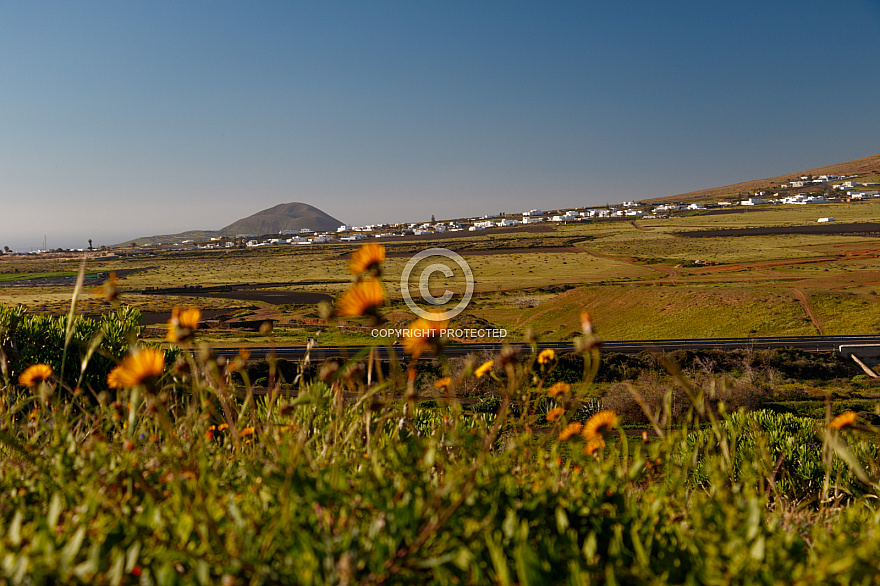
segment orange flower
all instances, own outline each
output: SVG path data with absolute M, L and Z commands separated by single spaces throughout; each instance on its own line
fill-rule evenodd
M 374 276 L 379 276 L 381 273 L 381 264 L 385 258 L 385 249 L 383 245 L 376 243 L 367 243 L 360 246 L 352 255 L 349 264 L 349 269 L 353 274 L 359 275 L 367 271 Z
M 437 380 L 433 384 L 436 389 L 442 389 L 448 387 L 452 382 L 450 377 L 444 377 Z
M 197 308 L 182 309 L 176 306 L 172 309 L 172 315 L 167 324 L 168 329 L 166 338 L 169 342 L 178 343 L 188 340 L 193 336 L 201 318 L 201 311 Z
M 115 272 L 111 272 L 108 277 L 101 286 L 92 289 L 90 293 L 102 296 L 106 301 L 110 302 L 114 301 L 118 298 L 119 292 L 118 288 L 116 287 L 117 279 Z
M 484 362 L 481 366 L 476 369 L 474 373 L 477 378 L 480 378 L 490 371 L 494 365 L 494 360 L 489 360 Z
M 593 415 L 586 423 L 583 430 L 583 435 L 586 440 L 591 440 L 597 437 L 603 436 L 616 426 L 619 421 L 615 412 L 610 410 L 603 410 Z
M 164 352 L 154 348 L 141 348 L 135 352 L 125 357 L 120 365 L 113 369 L 108 375 L 108 385 L 112 388 L 127 388 L 141 385 L 152 386 L 164 372 L 165 362 Z
M 413 358 L 417 358 L 427 350 L 438 352 L 441 346 L 439 331 L 447 328 L 448 321 L 438 321 L 428 320 L 424 318 L 419 318 L 412 322 L 406 331 L 402 343 L 403 349 L 407 354 L 411 354 Z
M 28 387 L 34 387 L 38 386 L 47 380 L 52 374 L 52 369 L 48 364 L 39 363 L 29 367 L 21 373 L 18 380 L 19 384 Z
M 582 330 L 585 335 L 593 335 L 593 328 L 591 316 L 590 312 L 584 311 L 580 314 L 581 326 Z
M 588 441 L 584 447 L 583 450 L 584 455 L 593 455 L 596 451 L 605 447 L 604 439 L 600 436 L 596 436 Z
M 583 426 L 580 422 L 574 422 L 569 424 L 560 432 L 559 436 L 559 440 L 563 441 L 567 440 L 573 436 L 578 434 L 581 430 Z
M 553 361 L 556 356 L 554 349 L 543 349 L 539 354 L 537 360 L 539 364 L 546 364 Z
M 855 424 L 857 416 L 854 411 L 847 411 L 834 418 L 828 425 L 829 429 L 843 430 Z
M 569 392 L 570 388 L 570 384 L 563 382 L 557 382 L 551 386 L 548 390 L 547 396 L 554 397 L 560 394 L 564 394 Z
M 346 317 L 354 317 L 368 315 L 379 319 L 378 308 L 385 300 L 385 291 L 380 281 L 373 279 L 369 279 L 357 282 L 342 294 L 337 303 L 337 314 Z
M 556 421 L 559 417 L 563 415 L 565 411 L 562 407 L 556 407 L 548 411 L 546 415 L 546 420 L 551 422 Z
M 117 366 L 111 370 L 108 374 L 107 379 L 107 383 L 109 388 L 120 388 L 124 386 L 124 385 L 120 377 L 120 374 L 122 370 L 122 366 Z
M 255 428 L 253 427 L 247 427 L 243 429 L 242 430 L 239 435 L 242 437 L 245 437 L 250 436 L 254 434 Z

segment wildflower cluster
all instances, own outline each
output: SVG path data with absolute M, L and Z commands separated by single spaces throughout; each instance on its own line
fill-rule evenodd
M 584 359 L 584 378 L 560 380 L 559 365 L 573 356 L 530 339 L 531 349 L 507 347 L 490 359 L 469 357 L 460 369 L 438 359 L 424 381 L 424 362 L 378 364 L 370 353 L 322 364 L 310 382 L 303 377 L 283 392 L 277 383 L 262 397 L 248 380 L 247 350 L 224 362 L 206 347 L 179 355 L 130 340 L 106 379 L 65 394 L 50 392 L 67 384 L 52 361 L 35 361 L 8 378 L 0 412 L 0 495 L 0 583 L 216 584 L 259 583 L 361 584 L 614 583 L 621 584 L 874 583 L 879 574 L 880 518 L 870 505 L 880 493 L 878 431 L 850 410 L 822 423 L 772 412 L 722 414 L 707 410 L 705 398 L 691 390 L 689 418 L 677 429 L 671 418 L 650 412 L 655 432 L 633 443 L 621 429 L 623 415 L 597 405 L 592 375 L 598 366 L 598 343 L 587 315 L 571 351 Z M 350 302 L 337 301 L 337 312 L 372 317 L 363 288 L 381 284 L 383 251 L 371 248 L 353 256 L 351 267 L 358 272 Z M 438 324 L 416 321 L 407 330 L 402 347 L 413 358 L 443 351 Z M 168 341 L 186 344 L 197 334 L 200 312 L 176 308 L 168 324 Z M 457 391 L 491 384 L 491 409 L 465 404 Z M 432 406 L 414 401 L 420 382 L 431 390 Z

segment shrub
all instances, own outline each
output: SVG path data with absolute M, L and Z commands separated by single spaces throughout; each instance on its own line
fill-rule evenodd
M 141 334 L 143 329 L 140 325 L 141 311 L 127 306 L 120 306 L 116 311 L 102 315 L 98 320 L 77 316 L 30 315 L 23 306 L 12 307 L 0 305 L 0 360 L 5 366 L 3 371 L 8 380 L 15 380 L 20 373 L 31 364 L 42 363 L 48 364 L 57 373 L 65 372 L 63 383 L 69 390 L 79 385 L 98 389 L 103 387 L 108 373 L 124 355 Z

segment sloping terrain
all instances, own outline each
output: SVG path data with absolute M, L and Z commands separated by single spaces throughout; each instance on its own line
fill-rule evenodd
M 652 202 L 696 200 L 706 198 L 725 198 L 741 193 L 764 189 L 777 189 L 780 184 L 795 180 L 805 175 L 809 176 L 830 175 L 875 175 L 880 173 L 880 153 L 850 161 L 785 174 L 779 176 L 742 182 L 726 186 L 706 189 L 670 196 L 645 200 Z
M 221 232 L 233 236 L 240 234 L 251 234 L 255 235 L 272 234 L 287 230 L 299 230 L 307 228 L 316 231 L 335 230 L 344 223 L 306 203 L 293 202 L 275 206 L 239 220 L 223 228 Z

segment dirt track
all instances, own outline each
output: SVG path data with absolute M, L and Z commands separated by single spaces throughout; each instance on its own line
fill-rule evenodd
M 820 322 L 812 310 L 809 304 L 809 300 L 802 290 L 796 288 L 791 290 L 797 302 L 798 301 L 816 329 L 819 335 L 824 335 Z

